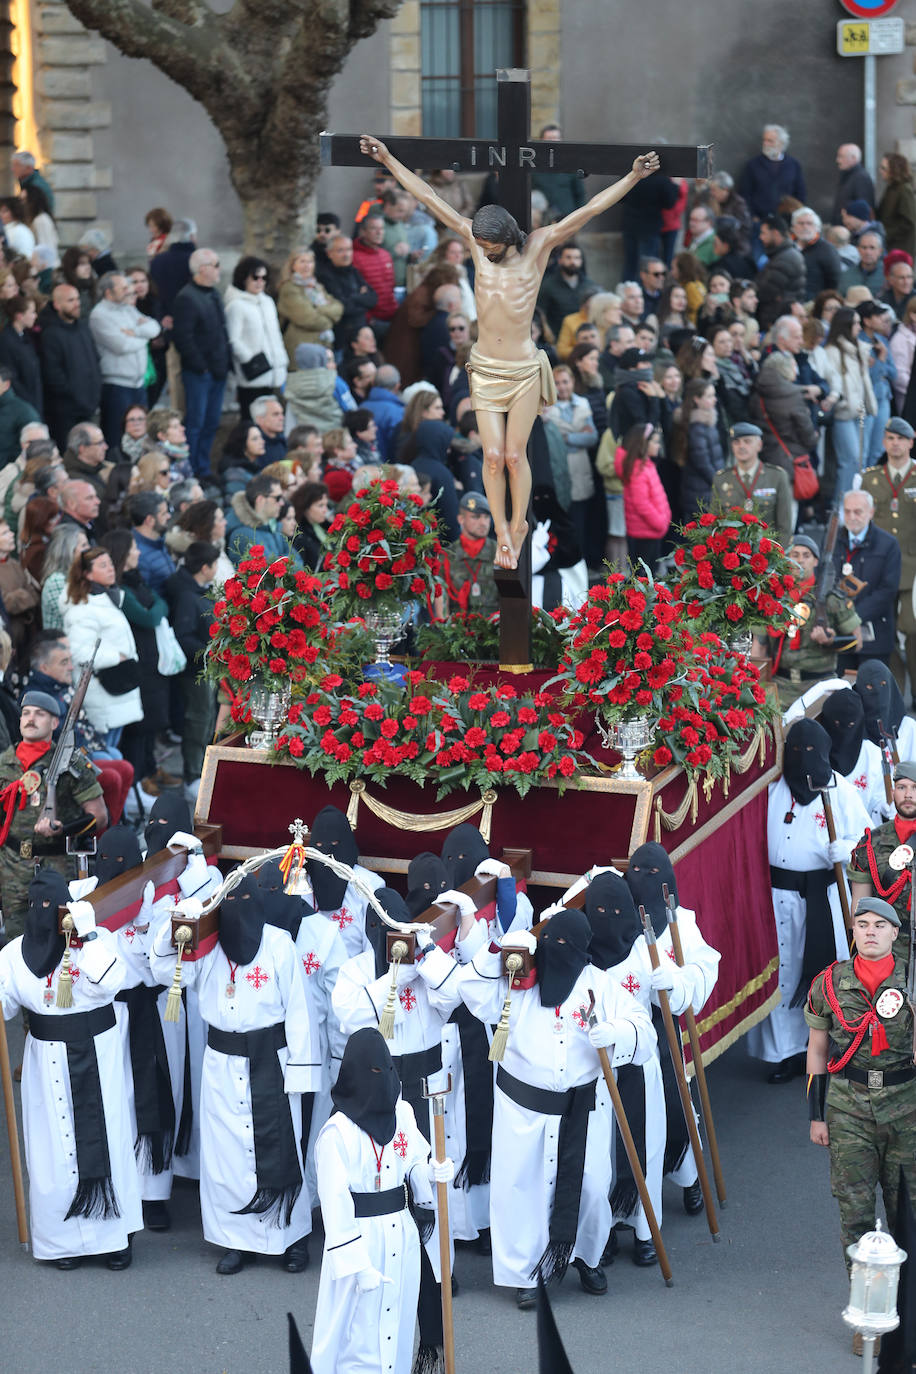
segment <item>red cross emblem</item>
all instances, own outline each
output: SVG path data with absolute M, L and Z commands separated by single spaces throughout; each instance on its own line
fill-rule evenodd
M 402 1130 L 394 1139 L 393 1144 L 393 1149 L 402 1159 L 406 1158 L 408 1145 L 408 1141 Z
M 587 1025 L 587 1013 L 585 1007 L 581 1007 L 572 1012 L 572 1019 L 582 1030 L 586 1029 Z
M 673 948 L 669 947 L 666 951 L 667 956 L 672 962 L 676 962 L 676 956 Z
M 865 771 L 853 780 L 853 785 L 857 788 L 863 791 L 866 790 L 867 784 L 867 776 Z
M 632 995 L 636 993 L 640 988 L 640 983 L 634 978 L 633 974 L 629 974 L 626 979 L 622 981 L 622 987 Z
M 814 814 L 814 818 L 819 828 L 825 828 L 826 824 L 826 819 L 823 811 L 816 811 Z
M 132 943 L 136 934 L 136 929 L 132 926 L 126 926 L 123 932 L 124 938 L 130 943 Z
M 256 965 L 254 969 L 249 971 L 246 975 L 246 980 L 258 991 L 261 985 L 269 980 L 269 974 L 263 971 Z
M 80 969 L 71 963 L 70 971 L 71 977 L 74 983 L 77 981 L 80 975 Z
M 339 911 L 332 914 L 330 919 L 336 922 L 342 932 L 345 927 L 352 923 L 353 919 L 344 906 Z
M 314 952 L 310 951 L 302 961 L 306 974 L 310 975 L 320 969 L 321 965 Z
M 417 998 L 409 986 L 399 992 L 399 999 L 406 1012 L 410 1012 L 416 1004 Z

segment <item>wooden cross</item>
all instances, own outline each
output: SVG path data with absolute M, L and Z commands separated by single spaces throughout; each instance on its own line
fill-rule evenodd
M 646 148 L 642 145 L 621 145 L 529 140 L 531 113 L 530 71 L 516 68 L 497 70 L 497 135 L 494 140 L 409 137 L 383 137 L 392 154 L 408 168 L 451 168 L 458 172 L 498 172 L 498 202 L 511 213 L 523 229 L 529 230 L 531 222 L 531 173 L 536 172 L 574 173 L 578 175 L 621 175 Z M 500 665 L 519 672 L 531 667 L 531 563 L 529 535 L 515 570 L 495 569 L 500 615 Z M 689 178 L 709 177 L 711 145 L 664 146 L 658 150 L 664 174 Z M 328 166 L 369 166 L 369 160 L 359 150 L 359 136 L 320 134 L 321 163 Z

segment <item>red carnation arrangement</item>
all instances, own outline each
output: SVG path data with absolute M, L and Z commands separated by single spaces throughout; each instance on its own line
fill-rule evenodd
M 365 615 L 367 610 L 400 611 L 412 601 L 422 600 L 432 613 L 432 600 L 441 594 L 442 553 L 434 513 L 424 508 L 422 498 L 415 494 L 401 495 L 397 481 L 377 478 L 359 491 L 345 507 L 336 514 L 328 530 L 328 549 L 323 560 L 323 571 L 333 592 L 333 615 L 338 622 Z
M 798 600 L 798 570 L 767 531 L 768 526 L 755 515 L 736 508 L 723 515 L 705 513 L 681 528 L 684 543 L 675 550 L 674 561 L 680 575 L 674 593 L 684 604 L 684 612 L 694 631 L 714 630 L 723 635 L 752 631 L 783 631 L 791 618 L 793 604 Z

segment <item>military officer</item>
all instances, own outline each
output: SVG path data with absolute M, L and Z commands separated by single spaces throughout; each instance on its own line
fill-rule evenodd
M 490 507 L 485 495 L 475 492 L 467 492 L 460 500 L 458 514 L 458 522 L 461 532 L 459 538 L 446 548 L 446 580 L 451 610 L 458 610 L 488 616 L 498 610 L 498 596 L 494 575 L 495 541 L 489 537 L 491 525 Z
M 788 553 L 789 557 L 798 564 L 802 575 L 802 599 L 795 605 L 793 621 L 786 633 L 774 636 L 774 675 L 778 688 L 780 702 L 784 709 L 803 693 L 811 682 L 836 676 L 837 648 L 846 645 L 861 647 L 860 620 L 851 602 L 836 588 L 828 594 L 826 609 L 828 626 L 815 624 L 816 580 L 820 551 L 814 540 L 804 535 L 794 535 Z
M 902 417 L 891 417 L 888 422 L 884 434 L 884 446 L 887 462 L 865 469 L 861 487 L 871 495 L 875 505 L 872 521 L 879 528 L 894 536 L 899 543 L 902 557 L 897 618 L 897 628 L 905 637 L 906 668 L 910 676 L 911 688 L 916 682 L 916 621 L 912 603 L 913 586 L 916 575 L 916 465 L 911 454 L 916 430 Z M 895 671 L 898 682 L 903 683 L 902 672 Z
M 28 905 L 28 888 L 38 862 L 68 878 L 76 877 L 76 862 L 66 855 L 66 836 L 86 831 L 102 830 L 107 823 L 107 814 L 97 776 L 88 760 L 80 753 L 75 753 L 67 770 L 57 780 L 57 822 L 40 816 L 46 797 L 45 775 L 52 756 L 52 735 L 61 714 L 56 698 L 39 691 L 28 691 L 22 698 L 20 722 L 21 743 L 0 753 L 0 889 L 7 941 L 21 934 Z
M 862 897 L 879 896 L 893 906 L 899 919 L 899 929 L 895 944 L 895 956 L 907 964 L 911 938 L 911 870 L 909 865 L 916 842 L 913 837 L 916 832 L 916 762 L 902 761 L 896 765 L 894 773 L 893 798 L 896 814 L 892 819 L 872 830 L 867 830 L 854 849 L 847 870 L 854 908 Z
M 788 476 L 782 468 L 761 461 L 762 433 L 759 427 L 749 422 L 738 422 L 730 430 L 734 467 L 721 470 L 714 477 L 712 491 L 713 509 L 726 510 L 738 507 L 756 514 L 765 521 L 784 549 L 790 540 L 793 523 L 793 497 Z

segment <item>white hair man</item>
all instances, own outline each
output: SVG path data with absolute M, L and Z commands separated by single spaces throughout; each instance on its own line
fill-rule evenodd
M 231 360 L 231 353 L 222 300 L 218 288 L 220 273 L 219 257 L 213 249 L 202 247 L 192 252 L 188 261 L 191 279 L 175 296 L 173 310 L 173 339 L 180 358 L 186 401 L 185 423 L 191 463 L 196 475 L 201 476 L 210 472 L 210 453 L 220 420 L 224 393 Z
M 120 442 L 123 416 L 133 406 L 146 404 L 147 392 L 144 382 L 149 356 L 148 343 L 162 332 L 158 321 L 141 313 L 133 303 L 131 285 L 126 276 L 116 272 L 108 272 L 99 281 L 100 298 L 89 314 L 89 327 L 98 353 L 102 377 L 100 419 L 106 441 L 111 448 Z
M 53 214 L 55 203 L 54 193 L 50 185 L 37 168 L 35 156 L 28 150 L 17 150 L 12 156 L 10 164 L 12 174 L 18 181 L 20 190 L 24 192 L 29 188 L 34 188 L 43 192 L 48 202 L 49 213 Z
M 837 289 L 842 271 L 842 264 L 836 249 L 822 237 L 823 224 L 819 215 L 810 206 L 804 206 L 792 213 L 791 222 L 792 235 L 803 256 L 806 270 L 806 300 L 813 300 L 822 290 Z
M 789 133 L 782 125 L 766 124 L 763 129 L 761 151 L 747 162 L 740 179 L 739 190 L 747 203 L 756 226 L 761 220 L 776 212 L 781 201 L 789 195 L 806 204 L 807 194 L 803 170 L 798 160 L 788 153 Z
M 838 171 L 838 181 L 831 216 L 832 224 L 842 224 L 841 210 L 851 202 L 858 199 L 865 200 L 873 210 L 875 206 L 875 190 L 872 178 L 862 163 L 862 152 L 860 147 L 853 143 L 844 143 L 838 147 L 836 155 L 836 164 Z
M 833 556 L 838 576 L 856 580 L 862 584 L 854 597 L 855 609 L 862 623 L 863 644 L 860 652 L 838 654 L 837 676 L 849 669 L 857 669 L 865 660 L 878 659 L 887 664 L 896 645 L 897 598 L 901 577 L 901 551 L 899 541 L 874 523 L 875 501 L 869 490 L 848 490 L 843 499 L 843 515 L 844 529 L 837 541 Z M 852 589 L 857 584 L 851 580 L 847 585 Z

